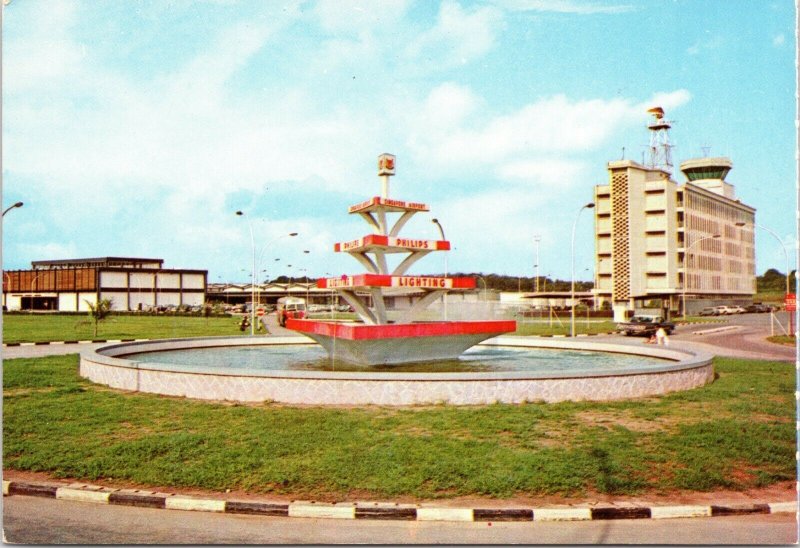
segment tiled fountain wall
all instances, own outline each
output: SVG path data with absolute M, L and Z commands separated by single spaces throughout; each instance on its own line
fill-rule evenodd
M 710 356 L 672 349 L 633 347 L 629 345 L 595 343 L 570 340 L 557 341 L 530 337 L 497 337 L 486 344 L 508 346 L 616 352 L 670 359 L 662 365 L 606 372 L 602 374 L 567 377 L 549 374 L 518 372 L 490 373 L 381 373 L 294 371 L 277 371 L 253 375 L 221 373 L 205 367 L 192 372 L 170 369 L 170 365 L 138 364 L 117 356 L 138 352 L 218 346 L 228 346 L 308 343 L 308 339 L 297 337 L 237 338 L 174 339 L 154 342 L 117 344 L 86 352 L 81 357 L 80 374 L 94 382 L 120 389 L 198 399 L 249 402 L 272 401 L 293 404 L 334 405 L 405 405 L 445 403 L 459 405 L 501 403 L 580 401 L 609 401 L 656 395 L 699 387 L 713 380 L 714 374 Z

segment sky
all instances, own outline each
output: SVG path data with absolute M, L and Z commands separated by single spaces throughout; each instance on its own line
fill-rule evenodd
M 3 205 L 25 202 L 3 218 L 3 269 L 29 268 L 31 261 L 106 256 L 164 258 L 166 267 L 208 269 L 208 283 L 249 281 L 255 251 L 259 280 L 283 275 L 316 277 L 361 273 L 364 268 L 346 253 L 333 253 L 333 244 L 369 234 L 367 223 L 346 208 L 381 193 L 376 160 L 384 151 L 397 156 L 397 175 L 391 179 L 390 197 L 430 205 L 407 224 L 402 236 L 437 240 L 437 217 L 454 249 L 426 256 L 411 273 L 478 272 L 534 276 L 538 235 L 539 275 L 570 279 L 572 227 L 576 226 L 575 266 L 577 280 L 593 278 L 593 225 L 591 212 L 579 210 L 593 198 L 594 185 L 607 183 L 606 162 L 624 157 L 641 162 L 649 141 L 647 108 L 662 106 L 671 120 L 675 179 L 684 182 L 677 168 L 682 160 L 705 155 L 731 157 L 734 167 L 728 177 L 741 201 L 756 208 L 756 222 L 773 231 L 757 230 L 757 273 L 773 267 L 785 272 L 784 243 L 794 265 L 796 246 L 796 14 L 793 0 L 490 0 L 475 2 L 449 0 L 191 1 L 3 0 Z

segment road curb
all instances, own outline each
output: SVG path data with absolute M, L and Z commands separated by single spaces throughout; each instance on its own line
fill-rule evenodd
M 28 342 L 23 342 L 3 343 L 3 347 L 39 346 L 54 345 L 81 344 L 106 343 L 114 343 L 131 342 L 148 341 L 153 339 L 139 339 L 127 338 L 125 339 L 103 339 L 81 340 L 50 341 Z
M 479 508 L 435 507 L 368 502 L 330 503 L 305 502 L 279 503 L 199 498 L 173 494 L 157 493 L 141 490 L 108 488 L 81 484 L 58 484 L 11 481 L 3 480 L 3 496 L 24 495 L 99 504 L 135 506 L 175 510 L 286 517 L 298 517 L 322 519 L 433 521 L 464 522 L 537 521 L 585 521 L 629 519 L 660 519 L 728 516 L 759 514 L 798 513 L 798 501 L 791 502 L 697 505 L 655 506 L 617 506 L 530 508 Z

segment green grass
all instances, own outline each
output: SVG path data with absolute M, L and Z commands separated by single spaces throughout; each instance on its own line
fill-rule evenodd
M 240 319 L 235 317 L 213 317 L 207 318 L 187 316 L 151 316 L 113 315 L 99 324 L 98 339 L 152 338 L 169 338 L 237 335 L 242 334 L 238 326 Z M 3 315 L 3 343 L 73 340 L 93 340 L 93 326 L 88 315 L 24 314 Z
M 796 343 L 796 337 L 789 335 L 779 335 L 775 336 L 766 337 L 768 341 L 773 343 L 785 345 L 790 346 L 794 346 Z
M 72 356 L 8 360 L 4 362 L 3 453 L 5 469 L 46 472 L 55 477 L 218 490 L 242 489 L 255 493 L 276 493 L 326 500 L 397 497 L 442 498 L 461 496 L 503 497 L 552 494 L 579 496 L 594 491 L 615 494 L 637 494 L 673 490 L 745 489 L 794 478 L 794 369 L 793 364 L 716 358 L 717 381 L 705 387 L 668 396 L 619 402 L 389 408 L 367 407 L 358 409 L 221 404 L 122 392 L 89 383 L 77 376 L 78 357 Z
M 560 324 L 554 320 L 551 326 L 546 319 L 543 321 L 532 321 L 524 322 L 520 319 L 517 319 L 517 330 L 512 334 L 528 336 L 533 335 L 539 336 L 546 335 L 567 335 L 571 333 L 571 325 L 569 315 L 566 319 L 562 319 Z M 617 322 L 602 320 L 592 320 L 588 322 L 579 318 L 576 318 L 575 328 L 576 334 L 600 334 L 616 331 Z

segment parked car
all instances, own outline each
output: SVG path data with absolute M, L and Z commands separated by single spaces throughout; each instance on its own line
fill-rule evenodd
M 742 314 L 746 312 L 746 310 L 744 307 L 737 305 L 733 305 L 735 306 L 729 306 L 730 314 Z
M 718 315 L 719 311 L 718 313 L 717 307 L 704 307 L 699 313 L 700 316 L 714 316 Z
M 650 336 L 656 333 L 659 328 L 663 328 L 669 336 L 675 328 L 674 323 L 666 321 L 661 316 L 651 315 L 634 315 L 629 322 L 621 323 L 617 325 L 617 329 L 625 333 L 626 337 L 634 335 L 641 336 Z
M 745 307 L 746 312 L 751 313 L 767 313 L 773 311 L 773 307 L 762 303 L 754 303 Z

